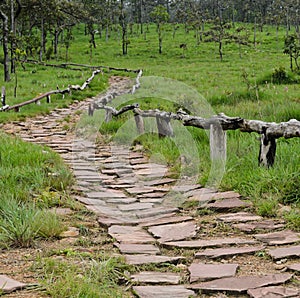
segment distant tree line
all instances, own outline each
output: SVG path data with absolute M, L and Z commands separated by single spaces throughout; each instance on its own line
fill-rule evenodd
M 98 35 L 108 40 L 115 29 L 119 30 L 122 37 L 122 53 L 126 55 L 129 42 L 128 35 L 135 30 L 146 36 L 149 23 L 157 23 L 159 43 L 159 51 L 161 52 L 162 37 L 160 33 L 162 24 L 167 22 L 173 24 L 173 36 L 175 36 L 178 24 L 184 24 L 186 32 L 193 30 L 197 39 L 197 43 L 201 42 L 206 34 L 213 41 L 218 42 L 220 56 L 222 60 L 222 38 L 228 38 L 225 30 L 239 22 L 254 23 L 254 40 L 256 30 L 263 31 L 266 24 L 274 25 L 279 31 L 279 26 L 284 26 L 288 37 L 291 30 L 296 33 L 296 41 L 300 39 L 299 21 L 300 0 L 72 0 L 1 0 L 0 5 L 0 40 L 2 48 L 0 52 L 0 58 L 3 65 L 5 82 L 10 80 L 10 74 L 16 72 L 16 62 L 27 57 L 37 57 L 41 61 L 46 60 L 53 56 L 58 57 L 58 44 L 65 46 L 65 59 L 68 60 L 68 50 L 73 37 L 72 28 L 79 23 L 85 24 L 85 34 L 89 36 L 89 44 L 91 53 L 96 46 L 95 37 Z M 245 43 L 241 34 L 242 30 L 239 26 L 235 35 L 230 37 L 239 44 Z M 213 24 L 210 32 L 205 32 L 206 24 Z M 133 28 L 133 24 L 139 25 Z

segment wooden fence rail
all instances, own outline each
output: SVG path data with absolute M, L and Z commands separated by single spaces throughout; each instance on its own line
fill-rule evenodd
M 274 122 L 265 122 L 258 120 L 249 120 L 238 117 L 230 117 L 221 113 L 210 118 L 204 118 L 190 115 L 181 110 L 176 113 L 161 111 L 157 109 L 153 110 L 141 110 L 138 104 L 133 104 L 124 106 L 119 110 L 107 105 L 99 103 L 94 105 L 94 109 L 104 109 L 106 112 L 106 122 L 110 121 L 112 117 L 116 117 L 128 111 L 133 111 L 138 132 L 144 134 L 144 128 L 143 117 L 155 117 L 159 135 L 171 137 L 175 135 L 171 125 L 171 120 L 181 121 L 184 126 L 191 126 L 206 130 L 210 130 L 210 134 L 211 158 L 226 159 L 226 130 L 238 130 L 249 133 L 254 132 L 261 135 L 260 147 L 258 160 L 260 165 L 268 167 L 274 165 L 276 150 L 276 139 L 283 137 L 288 138 L 300 137 L 300 120 L 292 119 L 287 122 L 276 123 Z

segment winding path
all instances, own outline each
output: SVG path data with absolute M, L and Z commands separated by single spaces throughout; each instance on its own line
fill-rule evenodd
M 178 184 L 176 180 L 169 177 L 167 167 L 153 162 L 143 155 L 142 151 L 132 149 L 126 146 L 109 143 L 95 139 L 95 131 L 74 125 L 80 121 L 80 111 L 86 111 L 92 101 L 101 99 L 105 94 L 93 99 L 75 103 L 66 109 L 56 109 L 46 116 L 39 116 L 25 121 L 6 124 L 1 128 L 5 131 L 19 136 L 26 141 L 47 145 L 60 154 L 73 170 L 77 181 L 75 188 L 82 193 L 75 198 L 98 215 L 98 223 L 107 229 L 108 234 L 115 239 L 115 245 L 124 256 L 127 263 L 136 265 L 155 264 L 168 269 L 157 271 L 142 271 L 132 276 L 134 294 L 141 298 L 194 297 L 300 297 L 299 284 L 300 258 L 300 234 L 287 230 L 282 220 L 266 220 L 252 213 L 252 204 L 236 192 L 217 192 L 189 182 Z M 131 83 L 127 78 L 111 77 L 109 92 L 117 94 L 129 93 Z M 178 198 L 194 208 L 181 209 L 175 203 Z M 176 264 L 167 268 L 165 264 Z

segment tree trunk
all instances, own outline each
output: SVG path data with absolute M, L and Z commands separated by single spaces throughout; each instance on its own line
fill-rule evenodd
M 45 44 L 44 37 L 45 39 L 44 30 L 44 20 L 42 17 L 41 22 L 41 42 L 39 56 L 39 61 L 42 62 L 43 58 L 44 42 Z
M 4 81 L 6 81 L 6 82 L 10 81 L 9 64 L 9 58 L 8 39 L 9 30 L 8 27 L 8 18 L 0 9 L 0 16 L 3 22 L 2 34 L 3 38 L 2 42 L 3 46 L 4 64 Z

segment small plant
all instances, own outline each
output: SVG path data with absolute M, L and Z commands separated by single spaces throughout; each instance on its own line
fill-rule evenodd
M 287 222 L 287 227 L 298 232 L 300 232 L 300 210 L 291 210 L 291 211 L 285 214 L 284 213 L 284 217 Z
M 256 204 L 256 211 L 258 215 L 265 217 L 276 217 L 278 209 L 278 203 L 276 199 L 268 198 L 267 199 L 263 199 L 259 200 Z
M 280 84 L 285 83 L 288 79 L 288 75 L 284 67 L 280 66 L 279 68 L 275 68 L 272 74 L 272 77 L 273 83 Z

